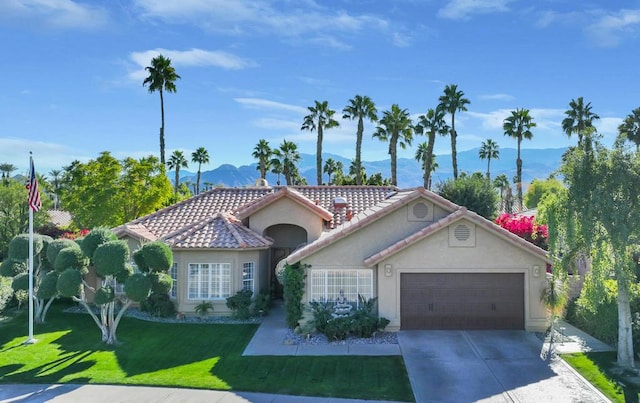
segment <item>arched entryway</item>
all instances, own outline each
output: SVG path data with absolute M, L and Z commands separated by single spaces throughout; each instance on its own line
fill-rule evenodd
M 277 280 L 275 273 L 275 269 L 278 262 L 286 257 L 294 251 L 298 247 L 308 242 L 308 235 L 306 230 L 300 226 L 289 224 L 277 224 L 267 228 L 263 235 L 270 238 L 274 241 L 270 250 L 270 282 L 272 293 L 272 298 L 282 298 L 282 286 Z

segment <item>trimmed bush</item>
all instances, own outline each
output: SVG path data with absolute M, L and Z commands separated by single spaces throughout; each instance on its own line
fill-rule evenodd
M 4 310 L 8 303 L 11 299 L 13 295 L 13 290 L 11 287 L 11 280 L 5 277 L 0 277 L 0 314 Z
M 83 253 L 81 249 L 76 247 L 68 247 L 59 251 L 59 252 L 54 263 L 54 269 L 59 272 L 62 272 L 68 269 L 72 269 L 86 273 L 89 261 Z
M 173 302 L 167 294 L 152 294 L 145 300 L 141 304 L 140 309 L 143 311 L 148 313 L 153 316 L 162 317 L 173 317 L 176 313 L 175 306 Z
M 147 243 L 141 248 L 145 263 L 149 267 L 151 271 L 167 272 L 173 264 L 173 255 L 171 249 L 163 242 L 157 241 L 155 242 Z
M 59 276 L 57 282 L 56 287 L 61 296 L 66 297 L 75 297 L 80 295 L 82 291 L 82 275 L 80 271 L 71 268 L 63 271 Z
M 78 244 L 72 240 L 68 239 L 56 239 L 49 243 L 46 249 L 46 255 L 47 259 L 52 267 L 54 267 L 56 257 L 61 250 L 67 247 L 74 247 L 81 248 Z
M 151 281 L 151 287 L 152 293 L 157 294 L 168 294 L 171 290 L 173 285 L 173 281 L 170 275 L 166 273 L 158 272 L 152 272 L 147 275 Z
M 146 262 L 144 257 L 143 250 L 140 248 L 133 253 L 133 259 L 137 267 L 141 272 L 148 273 L 149 271 L 149 267 Z
M 49 299 L 54 297 L 57 293 L 57 281 L 59 276 L 58 272 L 54 271 L 50 271 L 43 277 L 39 285 L 38 290 L 36 296 L 40 299 Z
M 233 317 L 239 319 L 248 319 L 250 315 L 251 298 L 253 293 L 249 290 L 240 290 L 233 296 L 226 298 L 226 306 L 233 311 Z
M 286 265 L 283 274 L 283 293 L 285 304 L 286 319 L 287 325 L 291 328 L 298 326 L 299 322 L 303 315 L 302 297 L 304 293 L 305 279 L 306 277 L 305 270 L 309 265 L 302 265 L 299 262 L 293 265 Z
M 82 239 L 80 245 L 83 252 L 89 259 L 93 260 L 93 256 L 97 248 L 101 245 L 107 242 L 117 240 L 117 236 L 108 228 L 104 227 L 96 227 Z
M 29 286 L 29 274 L 27 273 L 23 273 L 14 277 L 12 281 L 11 286 L 14 291 L 24 290 L 28 290 Z
M 93 263 L 97 274 L 102 277 L 113 276 L 115 275 L 124 269 L 129 260 L 129 249 L 126 241 L 118 240 L 105 242 L 97 247 L 93 255 Z
M 97 289 L 94 299 L 94 304 L 99 305 L 107 304 L 115 300 L 115 292 L 113 288 L 109 286 L 105 286 Z
M 25 273 L 29 270 L 27 266 L 26 261 L 8 258 L 0 264 L 0 276 L 9 277 L 14 277 L 20 274 Z
M 8 252 L 10 256 L 16 259 L 26 260 L 29 256 L 29 234 L 21 234 L 16 236 L 10 241 L 9 246 L 9 250 Z M 34 256 L 41 252 L 43 248 L 43 241 L 41 236 L 37 234 L 33 234 L 33 252 Z
M 135 273 L 127 278 L 124 288 L 126 294 L 128 298 L 134 301 L 139 302 L 144 301 L 150 295 L 151 289 L 151 280 L 145 275 L 141 273 Z

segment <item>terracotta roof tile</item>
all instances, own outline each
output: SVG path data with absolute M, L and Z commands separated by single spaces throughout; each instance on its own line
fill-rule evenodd
M 72 223 L 72 217 L 70 213 L 66 211 L 60 210 L 49 210 L 47 211 L 51 223 L 59 227 L 66 227 Z
M 195 248 L 218 249 L 256 249 L 267 248 L 272 242 L 243 226 L 241 222 L 231 215 L 227 213 L 218 213 L 211 218 L 168 235 L 162 238 L 168 244 L 175 248 Z
M 243 218 L 278 198 L 288 196 L 314 210 L 328 222 L 328 228 L 333 228 L 343 223 L 348 223 L 347 217 L 359 214 L 386 199 L 389 194 L 397 192 L 397 187 L 357 186 L 294 186 L 285 187 L 215 188 L 173 205 L 115 228 L 116 233 L 130 233 L 145 239 L 171 239 L 177 247 L 223 247 L 214 245 L 230 245 L 236 242 L 229 239 L 222 241 L 212 239 L 213 235 L 203 235 L 207 231 L 213 231 L 212 226 L 221 225 L 213 219 L 218 213 L 236 214 Z M 334 199 L 341 197 L 347 201 L 347 207 L 334 207 Z M 233 224 L 242 237 L 243 231 L 249 229 Z M 231 215 L 225 216 L 231 222 Z

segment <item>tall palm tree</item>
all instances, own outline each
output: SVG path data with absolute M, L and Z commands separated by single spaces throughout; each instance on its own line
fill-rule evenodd
M 1 163 L 0 166 L 0 172 L 2 172 L 2 178 L 5 185 L 8 184 L 10 176 L 13 171 L 17 170 L 17 167 L 10 163 Z
M 278 167 L 279 173 L 282 173 L 285 177 L 286 184 L 289 186 L 294 184 L 294 180 L 298 174 L 297 164 L 300 160 L 300 155 L 297 149 L 297 144 L 286 140 L 285 139 L 278 149 L 274 149 L 273 152 L 274 157 L 272 160 L 272 166 Z
M 173 66 L 171 66 L 171 60 L 161 54 L 151 60 L 151 66 L 147 66 L 145 69 L 150 75 L 143 80 L 143 86 L 148 85 L 148 91 L 151 93 L 158 91 L 160 95 L 161 109 L 160 147 L 160 160 L 163 167 L 165 163 L 165 142 L 164 131 L 165 127 L 164 108 L 164 100 L 163 91 L 175 93 L 176 91 L 175 81 L 181 78 L 176 72 Z
M 530 128 L 536 127 L 536 123 L 533 122 L 533 118 L 530 114 L 528 109 L 518 109 L 511 111 L 511 115 L 504 120 L 503 125 L 504 134 L 517 140 L 517 171 L 516 175 L 517 199 L 519 210 L 520 212 L 523 207 L 522 182 L 522 162 L 520 154 L 521 143 L 523 139 L 532 139 L 533 135 Z
M 356 143 L 356 157 L 355 155 L 356 172 L 359 172 L 362 164 L 361 157 L 361 151 L 364 127 L 364 120 L 365 118 L 375 123 L 378 119 L 376 107 L 372 100 L 367 96 L 356 95 L 355 97 L 349 100 L 349 104 L 343 109 L 343 118 L 353 120 L 357 119 L 358 121 Z M 362 185 L 362 178 L 360 175 L 356 175 L 356 185 Z
M 624 136 L 628 140 L 636 144 L 636 152 L 640 152 L 640 106 L 631 112 L 624 120 L 622 124 L 619 125 L 618 130 L 621 136 Z
M 578 134 L 578 145 L 581 146 L 583 141 L 583 136 L 588 133 L 585 131 L 590 128 L 595 131 L 593 124 L 593 121 L 601 118 L 599 116 L 591 111 L 592 107 L 590 102 L 584 104 L 583 97 L 578 97 L 577 100 L 572 99 L 569 104 L 569 109 L 563 113 L 567 116 L 562 121 L 562 128 L 569 138 L 574 134 Z
M 269 163 L 270 168 L 270 172 L 276 174 L 277 178 L 276 185 L 280 186 L 281 182 L 280 177 L 283 173 L 283 169 L 281 159 L 281 153 L 279 149 L 274 149 L 272 152 L 272 158 Z
M 335 173 L 342 172 L 343 168 L 343 166 L 342 162 L 334 160 L 335 159 L 329 158 L 325 161 L 325 162 L 323 170 L 324 173 L 328 174 L 328 185 L 332 185 L 331 176 L 335 174 Z
M 62 170 L 58 170 L 54 169 L 49 172 L 50 182 L 53 188 L 54 206 L 54 210 L 57 210 L 59 207 L 59 198 L 61 189 L 62 179 Z
M 490 181 L 490 163 L 491 159 L 499 159 L 499 155 L 500 153 L 498 144 L 491 139 L 487 139 L 486 142 L 483 142 L 479 150 L 479 157 L 481 160 L 488 159 L 486 177 L 487 175 L 487 181 Z
M 327 129 L 339 126 L 339 122 L 333 118 L 335 111 L 329 108 L 328 101 L 319 102 L 316 99 L 315 106 L 309 106 L 308 109 L 310 114 L 304 117 L 304 120 L 300 130 L 308 130 L 312 132 L 317 129 L 317 149 L 316 162 L 317 182 L 318 186 L 322 184 L 322 151 L 323 133 L 325 129 Z
M 509 186 L 509 180 L 506 174 L 503 173 L 496 176 L 493 182 L 493 187 L 499 189 L 500 193 L 501 202 L 500 207 L 500 211 L 502 212 L 506 210 L 504 205 L 505 199 L 505 192 Z
M 181 168 L 188 168 L 188 162 L 184 155 L 183 151 L 175 150 L 170 157 L 167 163 L 166 163 L 169 168 L 175 170 L 174 194 L 177 194 L 179 189 L 179 173 Z
M 366 184 L 367 178 L 366 169 L 361 163 L 358 169 L 356 163 L 354 158 L 350 163 L 348 171 L 349 176 L 354 178 L 349 184 L 358 183 L 358 180 L 362 184 Z
M 409 113 L 406 109 L 401 109 L 397 104 L 393 104 L 390 110 L 384 111 L 373 137 L 389 143 L 388 151 L 391 161 L 391 184 L 397 187 L 397 177 L 396 173 L 397 167 L 397 147 L 399 146 L 403 149 L 412 144 L 413 128 Z
M 200 147 L 192 153 L 192 163 L 198 163 L 198 167 L 196 183 L 196 190 L 195 195 L 199 194 L 200 190 L 201 168 L 201 164 L 206 164 L 210 162 L 210 157 L 208 152 L 204 147 Z
M 414 157 L 416 161 L 421 163 L 425 172 L 428 171 L 428 174 L 425 173 L 424 177 L 427 178 L 424 184 L 424 188 L 430 190 L 431 186 L 431 172 L 434 172 L 438 165 L 435 160 L 436 159 L 436 155 L 432 153 L 431 155 L 428 154 L 429 150 L 429 146 L 426 141 L 421 143 L 419 143 Z
M 457 135 L 455 128 L 455 114 L 459 111 L 467 111 L 466 105 L 470 104 L 470 101 L 466 98 L 464 98 L 464 92 L 457 89 L 457 85 L 451 84 L 445 87 L 443 95 L 439 97 L 440 103 L 444 109 L 451 117 L 450 136 L 451 140 L 452 158 L 454 180 L 458 178 L 457 153 L 456 145 Z
M 429 109 L 425 115 L 420 115 L 418 118 L 418 123 L 415 128 L 416 134 L 426 134 L 428 138 L 427 146 L 424 152 L 425 160 L 420 159 L 423 163 L 423 171 L 424 187 L 429 190 L 430 186 L 432 169 L 428 168 L 433 166 L 432 158 L 436 135 L 437 134 L 446 135 L 449 129 L 449 128 L 444 119 L 446 113 L 441 104 L 434 109 Z
M 254 149 L 251 155 L 259 161 L 257 169 L 260 171 L 260 179 L 266 179 L 266 174 L 269 169 L 270 161 L 273 152 L 270 147 L 268 141 L 264 139 L 260 139 L 254 148 Z

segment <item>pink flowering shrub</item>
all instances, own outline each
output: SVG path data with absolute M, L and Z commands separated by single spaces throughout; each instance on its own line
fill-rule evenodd
M 536 224 L 534 216 L 517 216 L 507 213 L 503 213 L 496 218 L 495 223 L 512 233 L 546 250 L 548 247 L 548 233 L 546 225 Z

